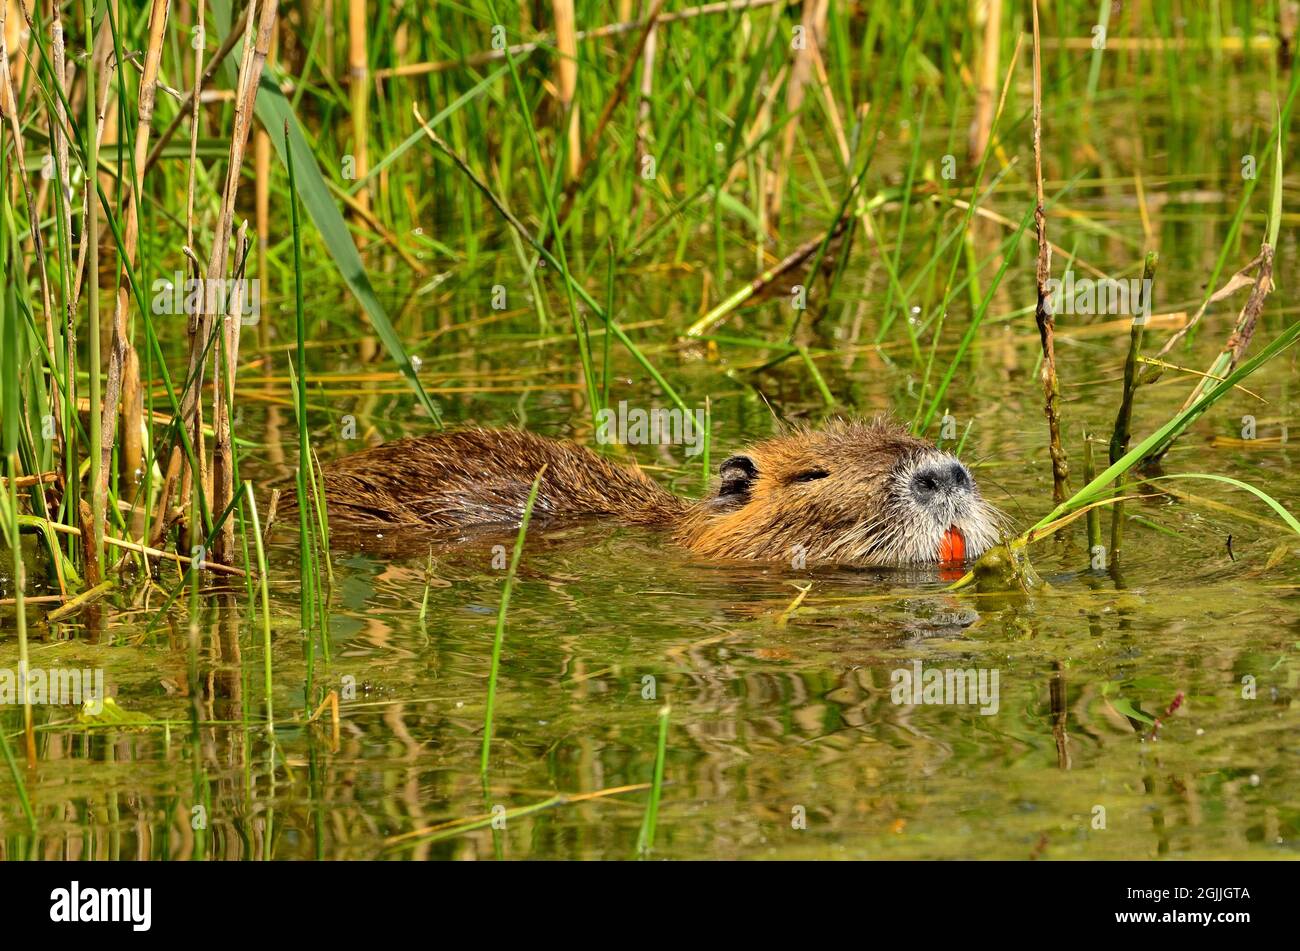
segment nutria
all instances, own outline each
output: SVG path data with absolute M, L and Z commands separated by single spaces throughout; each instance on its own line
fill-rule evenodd
M 635 467 L 616 464 L 583 446 L 518 430 L 469 429 L 404 439 L 356 453 L 323 467 L 325 494 L 331 522 L 378 530 L 414 527 L 450 532 L 476 527 L 518 526 L 536 473 L 546 466 L 534 508 L 534 522 L 579 517 L 607 517 L 627 523 L 669 528 L 676 542 L 697 553 L 713 558 L 881 566 L 957 561 L 979 556 L 998 540 L 1003 516 L 982 498 L 966 465 L 885 419 L 868 422 L 834 422 L 822 430 L 796 429 L 757 444 L 721 463 L 717 488 L 695 503 L 675 496 Z

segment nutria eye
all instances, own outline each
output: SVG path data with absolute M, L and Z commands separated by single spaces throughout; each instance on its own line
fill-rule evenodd
M 795 483 L 802 483 L 809 482 L 828 477 L 830 473 L 822 469 L 813 469 L 797 474 L 788 481 Z

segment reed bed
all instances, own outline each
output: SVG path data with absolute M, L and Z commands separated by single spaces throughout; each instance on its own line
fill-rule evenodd
M 246 641 L 264 654 L 260 725 L 274 726 L 273 579 L 297 583 L 306 716 L 328 698 L 316 665 L 328 663 L 333 570 L 318 458 L 339 424 L 338 397 L 362 392 L 374 417 L 399 398 L 417 432 L 461 416 L 472 394 L 540 387 L 572 399 L 574 435 L 586 439 L 627 381 L 680 408 L 708 406 L 709 432 L 737 391 L 764 398 L 762 374 L 795 373 L 806 398 L 773 414 L 800 419 L 858 410 L 843 371 L 871 360 L 907 380 L 894 411 L 919 434 L 965 446 L 977 408 L 959 438 L 941 431 L 962 379 L 995 329 L 1040 337 L 1044 446 L 1051 459 L 1052 493 L 1021 502 L 1034 524 L 1015 545 L 1060 532 L 1086 513 L 1089 548 L 1102 544 L 1098 507 L 1113 504 L 1111 555 L 1123 547 L 1123 497 L 1154 480 L 1223 476 L 1149 471 L 1199 418 L 1293 345 L 1300 326 L 1270 295 L 1279 277 L 1292 112 L 1300 77 L 1284 54 L 1293 42 L 1271 4 L 1184 5 L 1176 25 L 1160 3 L 1130 3 L 1115 23 L 1108 3 L 911 2 L 844 6 L 824 0 L 626 3 L 548 3 L 322 4 L 308 0 L 104 2 L 0 0 L 0 390 L 5 477 L 0 516 L 12 571 L 3 610 L 26 665 L 29 627 L 69 615 L 96 626 L 142 587 L 160 587 L 146 633 L 175 614 L 196 620 L 213 598 L 234 592 L 247 600 Z M 1121 384 L 1104 397 L 1117 408 L 1106 467 L 1081 445 L 1085 486 L 1070 491 L 1066 443 L 1081 428 L 1060 393 L 1069 380 L 1047 288 L 1061 262 L 1099 277 L 1155 273 L 1156 234 L 1137 240 L 1079 210 L 1084 194 L 1141 196 L 1146 168 L 1083 148 L 1092 105 L 1108 96 L 1107 76 L 1159 73 L 1175 90 L 1201 68 L 1229 78 L 1247 57 L 1270 62 L 1269 114 L 1238 113 L 1255 174 L 1197 166 L 1193 126 L 1172 121 L 1162 178 L 1237 196 L 1195 315 L 1172 336 L 1134 321 Z M 272 473 L 264 449 L 291 446 L 298 554 L 270 546 Z M 1172 373 L 1179 346 L 1214 331 L 1205 315 L 1244 298 L 1216 359 L 1202 371 Z M 699 306 L 683 319 L 633 310 L 630 289 L 661 277 L 686 284 Z M 547 348 L 554 361 L 546 375 L 500 380 L 465 365 L 523 347 Z M 521 528 L 500 603 L 481 759 L 486 775 L 505 612 L 525 540 Z M 372 342 L 375 370 L 335 372 L 319 354 L 328 339 Z M 1180 412 L 1161 422 L 1143 413 L 1142 394 L 1165 374 L 1189 388 Z M 848 263 L 856 260 L 885 291 L 883 311 L 860 314 Z M 291 434 L 241 428 L 241 413 L 272 405 L 292 409 Z M 664 767 L 665 707 L 640 851 L 652 848 Z M 21 791 L 19 758 L 36 763 L 38 724 L 25 706 L 19 757 L 2 748 Z M 1010 299 L 1003 279 L 1015 268 L 1035 272 L 1036 299 Z M 1226 480 L 1262 501 L 1278 524 L 1300 528 L 1265 489 Z M 307 306 L 316 287 L 338 288 L 343 307 Z M 453 292 L 464 320 L 436 316 Z M 1227 133 L 1227 117 L 1208 123 L 1205 141 Z M 1094 27 L 1117 35 L 1097 48 Z M 881 142 L 905 144 L 886 161 Z

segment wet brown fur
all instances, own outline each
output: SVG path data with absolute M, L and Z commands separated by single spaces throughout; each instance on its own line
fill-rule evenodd
M 538 519 L 602 515 L 637 524 L 666 524 L 682 517 L 687 505 L 634 467 L 619 466 L 581 445 L 546 438 L 522 430 L 469 429 L 404 439 L 359 452 L 323 467 L 329 518 L 351 524 L 383 526 L 418 526 L 449 530 L 478 526 L 519 524 L 532 483 L 542 467 L 546 466 L 533 514 Z
M 634 466 L 619 465 L 581 445 L 513 429 L 471 429 L 404 439 L 354 454 L 324 467 L 325 492 L 331 520 L 359 527 L 389 528 L 416 526 L 448 531 L 519 524 L 533 479 L 546 465 L 534 511 L 536 521 L 594 516 L 671 529 L 677 543 L 706 556 L 728 559 L 790 560 L 802 554 L 808 560 L 869 564 L 897 562 L 896 552 L 908 544 L 909 520 L 891 495 L 891 481 L 901 466 L 936 454 L 935 448 L 885 419 L 866 422 L 834 422 L 820 430 L 798 428 L 754 445 L 720 465 L 718 483 L 707 496 L 693 503 L 673 495 Z
M 906 430 L 882 418 L 867 422 L 834 421 L 821 430 L 797 429 L 749 447 L 742 455 L 752 461 L 758 475 L 728 492 L 729 460 L 722 465 L 722 484 L 714 494 L 692 507 L 676 530 L 677 541 L 702 554 L 721 558 L 791 560 L 801 553 L 810 560 L 837 560 L 836 542 L 861 522 L 864 513 L 884 508 L 890 474 L 899 462 L 933 450 L 933 445 L 911 436 Z

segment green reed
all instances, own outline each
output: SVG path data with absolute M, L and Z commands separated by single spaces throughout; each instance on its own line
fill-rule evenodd
M 480 772 L 486 785 L 492 736 L 496 694 L 502 649 L 505 635 L 505 623 L 511 595 L 529 523 L 545 470 L 544 465 L 533 481 L 524 509 L 501 595 L 491 657 L 488 689 L 486 701 L 480 761 Z
M 638 837 L 636 853 L 644 857 L 651 853 L 655 841 L 666 754 L 666 747 L 671 705 L 666 703 L 658 712 L 658 728 L 652 784 Z
M 27 609 L 25 598 L 27 573 L 19 531 L 18 487 L 20 430 L 23 425 L 19 415 L 20 369 L 23 363 L 19 316 L 13 283 L 7 281 L 0 293 L 0 395 L 4 406 L 11 407 L 0 420 L 0 441 L 6 462 L 3 510 L 0 514 L 5 539 L 10 546 L 16 636 L 18 643 L 20 679 L 22 686 L 23 726 L 26 755 L 29 766 L 35 764 L 35 747 L 31 701 L 25 678 L 28 670 Z M 10 241 L 10 232 L 0 228 L 0 267 L 8 268 L 14 248 Z M 0 172 L 7 171 L 7 127 L 0 130 Z M 15 781 L 30 823 L 34 825 L 23 784 L 15 769 Z M 0 200 L 0 212 L 7 214 L 10 205 L 7 192 Z M 13 769 L 12 757 L 6 740 L 4 751 Z
M 255 496 L 250 482 L 244 482 L 243 487 L 248 506 L 257 559 L 258 579 L 261 608 L 263 665 L 263 698 L 266 711 L 266 721 L 268 733 L 274 734 L 273 691 L 274 687 L 271 627 L 271 612 L 269 590 L 269 570 L 262 537 L 262 529 Z
M 296 370 L 294 374 L 295 412 L 298 435 L 298 459 L 295 474 L 299 528 L 300 588 L 300 619 L 307 661 L 307 681 L 304 700 L 306 712 L 310 715 L 314 695 L 313 690 L 316 609 L 319 579 L 310 513 L 315 497 L 315 482 L 307 419 L 307 374 L 305 344 L 306 335 L 302 269 L 302 239 L 298 211 L 295 164 L 289 142 L 289 126 L 284 126 L 285 160 L 289 178 L 290 206 L 293 246 L 295 337 L 295 356 Z

